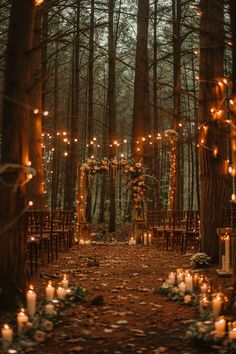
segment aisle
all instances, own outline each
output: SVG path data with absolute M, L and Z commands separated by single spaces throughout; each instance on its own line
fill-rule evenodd
M 125 244 L 109 245 L 90 245 L 76 246 L 69 252 L 60 256 L 59 260 L 50 268 L 43 268 L 41 276 L 34 280 L 38 287 L 44 288 L 48 279 L 52 278 L 54 282 L 59 281 L 65 272 L 69 275 L 70 282 L 80 283 L 92 293 L 82 305 L 67 309 L 63 317 L 63 323 L 53 330 L 50 341 L 40 346 L 34 353 L 45 353 L 49 354 L 58 353 L 141 353 L 199 353 L 190 347 L 187 339 L 181 338 L 184 333 L 182 329 L 189 319 L 195 318 L 196 314 L 192 307 L 184 306 L 169 300 L 163 296 L 155 294 L 155 289 L 161 285 L 165 277 L 169 272 L 178 267 L 184 267 L 189 268 L 189 257 L 161 251 L 154 247 L 132 246 Z

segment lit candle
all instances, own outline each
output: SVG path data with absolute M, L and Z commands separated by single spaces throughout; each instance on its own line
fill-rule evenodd
M 183 272 L 178 272 L 177 275 L 177 280 L 179 283 L 183 281 L 184 276 Z
M 63 299 L 64 298 L 66 294 L 66 290 L 62 287 L 59 286 L 57 289 L 57 295 L 58 299 Z
M 65 273 L 64 276 L 61 282 L 62 285 L 64 289 L 67 289 L 69 284 L 69 280 L 68 282 L 67 276 Z
M 148 235 L 148 242 L 150 246 L 152 243 L 152 235 L 150 232 Z
M 52 301 L 54 297 L 55 289 L 52 285 L 52 283 L 50 280 L 46 288 L 46 300 L 48 301 Z
M 20 312 L 17 314 L 17 318 L 18 332 L 19 335 L 22 334 L 22 329 L 23 331 L 24 326 L 28 321 L 28 317 L 25 313 L 25 311 L 23 307 Z
M 26 295 L 27 305 L 28 312 L 30 317 L 32 318 L 34 315 L 36 311 L 36 292 L 34 290 L 32 285 L 30 285 L 30 289 L 28 290 Z
M 45 313 L 49 315 L 53 315 L 54 313 L 54 305 L 50 303 L 48 304 L 46 304 L 45 307 Z
M 171 286 L 172 285 L 175 283 L 175 273 L 171 272 L 171 274 L 170 272 L 168 278 L 168 282 Z
M 186 290 L 186 284 L 183 282 L 181 282 L 178 286 L 180 291 L 184 293 Z
M 201 289 L 201 293 L 206 293 L 208 289 L 208 284 L 207 283 L 203 283 L 200 288 Z
M 225 272 L 229 272 L 230 270 L 230 238 L 231 237 L 227 236 L 225 238 L 225 263 L 224 263 L 225 265 L 224 270 Z
M 13 336 L 13 332 L 11 328 L 6 324 L 5 324 L 2 329 L 1 331 L 2 335 L 2 342 L 3 350 L 6 351 L 9 347 L 12 341 Z
M 200 308 L 201 310 L 206 309 L 209 305 L 209 301 L 207 297 L 206 296 L 202 296 L 202 298 L 200 300 Z
M 216 317 L 220 315 L 222 307 L 222 300 L 220 295 L 218 293 L 213 299 L 213 315 Z
M 193 291 L 193 283 L 192 276 L 189 274 L 188 273 L 185 277 L 186 291 Z
M 214 324 L 216 333 L 219 334 L 223 334 L 225 331 L 226 325 L 226 321 L 224 317 L 219 318 L 218 320 L 216 320 Z
M 144 234 L 144 245 L 147 245 L 148 241 L 148 236 L 146 232 Z

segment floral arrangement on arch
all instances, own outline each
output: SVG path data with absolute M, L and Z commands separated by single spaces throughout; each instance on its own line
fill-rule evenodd
M 131 199 L 135 210 L 140 213 L 144 210 L 145 198 L 146 185 L 145 184 L 145 170 L 143 165 L 141 161 L 136 161 L 133 159 L 122 159 L 118 160 L 115 156 L 115 158 L 109 160 L 108 158 L 102 158 L 101 160 L 93 159 L 89 159 L 81 165 L 81 170 L 88 173 L 92 177 L 97 173 L 113 170 L 123 169 L 128 181 L 128 185 L 131 190 Z

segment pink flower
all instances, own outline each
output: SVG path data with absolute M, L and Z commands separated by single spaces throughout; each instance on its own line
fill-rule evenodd
M 134 170 L 135 169 L 131 166 L 129 169 L 130 172 L 133 172 Z
M 39 342 L 43 342 L 45 339 L 45 332 L 38 330 L 37 330 L 34 335 L 34 339 Z
M 142 166 L 142 164 L 140 163 L 136 163 L 136 167 L 139 168 L 143 167 Z

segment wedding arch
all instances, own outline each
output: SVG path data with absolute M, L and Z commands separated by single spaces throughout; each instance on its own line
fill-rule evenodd
M 144 214 L 146 206 L 146 202 L 145 193 L 147 189 L 145 182 L 145 170 L 142 161 L 136 161 L 133 159 L 126 159 L 122 158 L 118 160 L 117 158 L 107 159 L 109 158 L 103 158 L 99 160 L 90 158 L 85 162 L 81 164 L 78 164 L 78 215 L 79 237 L 83 229 L 87 225 L 86 214 L 86 191 L 87 187 L 92 188 L 93 181 L 95 174 L 111 171 L 115 172 L 119 170 L 123 170 L 127 179 L 127 186 L 130 191 L 130 201 L 132 204 L 132 218 L 137 220 L 138 219 L 144 218 Z

